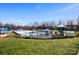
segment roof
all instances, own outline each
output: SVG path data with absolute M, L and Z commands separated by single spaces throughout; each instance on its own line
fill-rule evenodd
M 57 27 L 66 27 L 66 26 L 62 24 Z
M 42 30 L 45 31 L 50 31 L 50 29 L 44 29 L 46 30 Z

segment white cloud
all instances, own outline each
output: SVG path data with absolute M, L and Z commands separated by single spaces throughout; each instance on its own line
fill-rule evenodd
M 23 21 L 18 19 L 12 18 L 4 18 L 6 19 L 2 18 L 4 19 L 0 19 L 0 22 L 5 23 L 14 24 L 18 25 L 22 25 L 23 26 L 27 24 Z
M 43 8 L 39 5 L 36 5 L 35 7 L 36 9 L 40 9 Z
M 61 14 L 68 13 L 72 13 L 78 11 L 79 11 L 79 4 L 75 3 L 77 4 L 72 4 L 66 7 L 59 10 L 54 13 L 56 14 Z
M 52 19 L 56 21 L 61 20 L 65 20 L 69 19 L 76 20 L 76 19 L 79 15 L 79 4 L 77 3 L 73 4 L 70 4 L 70 5 L 60 9 L 56 11 L 49 15 L 52 15 Z

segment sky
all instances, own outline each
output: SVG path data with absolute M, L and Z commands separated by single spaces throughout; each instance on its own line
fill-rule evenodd
M 65 20 L 65 21 L 69 19 L 73 19 L 71 20 L 75 21 L 79 15 L 79 4 L 77 3 L 0 3 L 0 22 L 5 23 L 9 23 L 18 24 L 25 25 L 31 23 L 37 22 L 41 22 L 46 21 L 46 22 L 51 21 L 55 21 L 56 22 L 60 20 L 63 20 L 61 21 Z

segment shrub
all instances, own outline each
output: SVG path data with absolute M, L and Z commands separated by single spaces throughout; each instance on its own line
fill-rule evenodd
M 79 32 L 76 32 L 75 35 L 77 37 L 79 37 Z

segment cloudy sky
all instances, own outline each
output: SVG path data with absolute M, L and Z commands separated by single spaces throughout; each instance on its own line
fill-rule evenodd
M 4 4 L 6 3 L 2 4 L 4 3 L 0 3 L 0 22 L 5 23 L 9 23 L 22 24 L 22 25 L 35 22 L 50 21 L 55 21 L 56 22 L 60 20 L 66 20 L 71 19 L 76 20 L 76 19 L 79 15 L 79 4 L 75 3 L 76 4 L 72 3 L 21 3 L 17 4 L 16 2 L 16 4 L 12 3 L 14 4 L 11 3 L 7 4 L 9 3 Z

